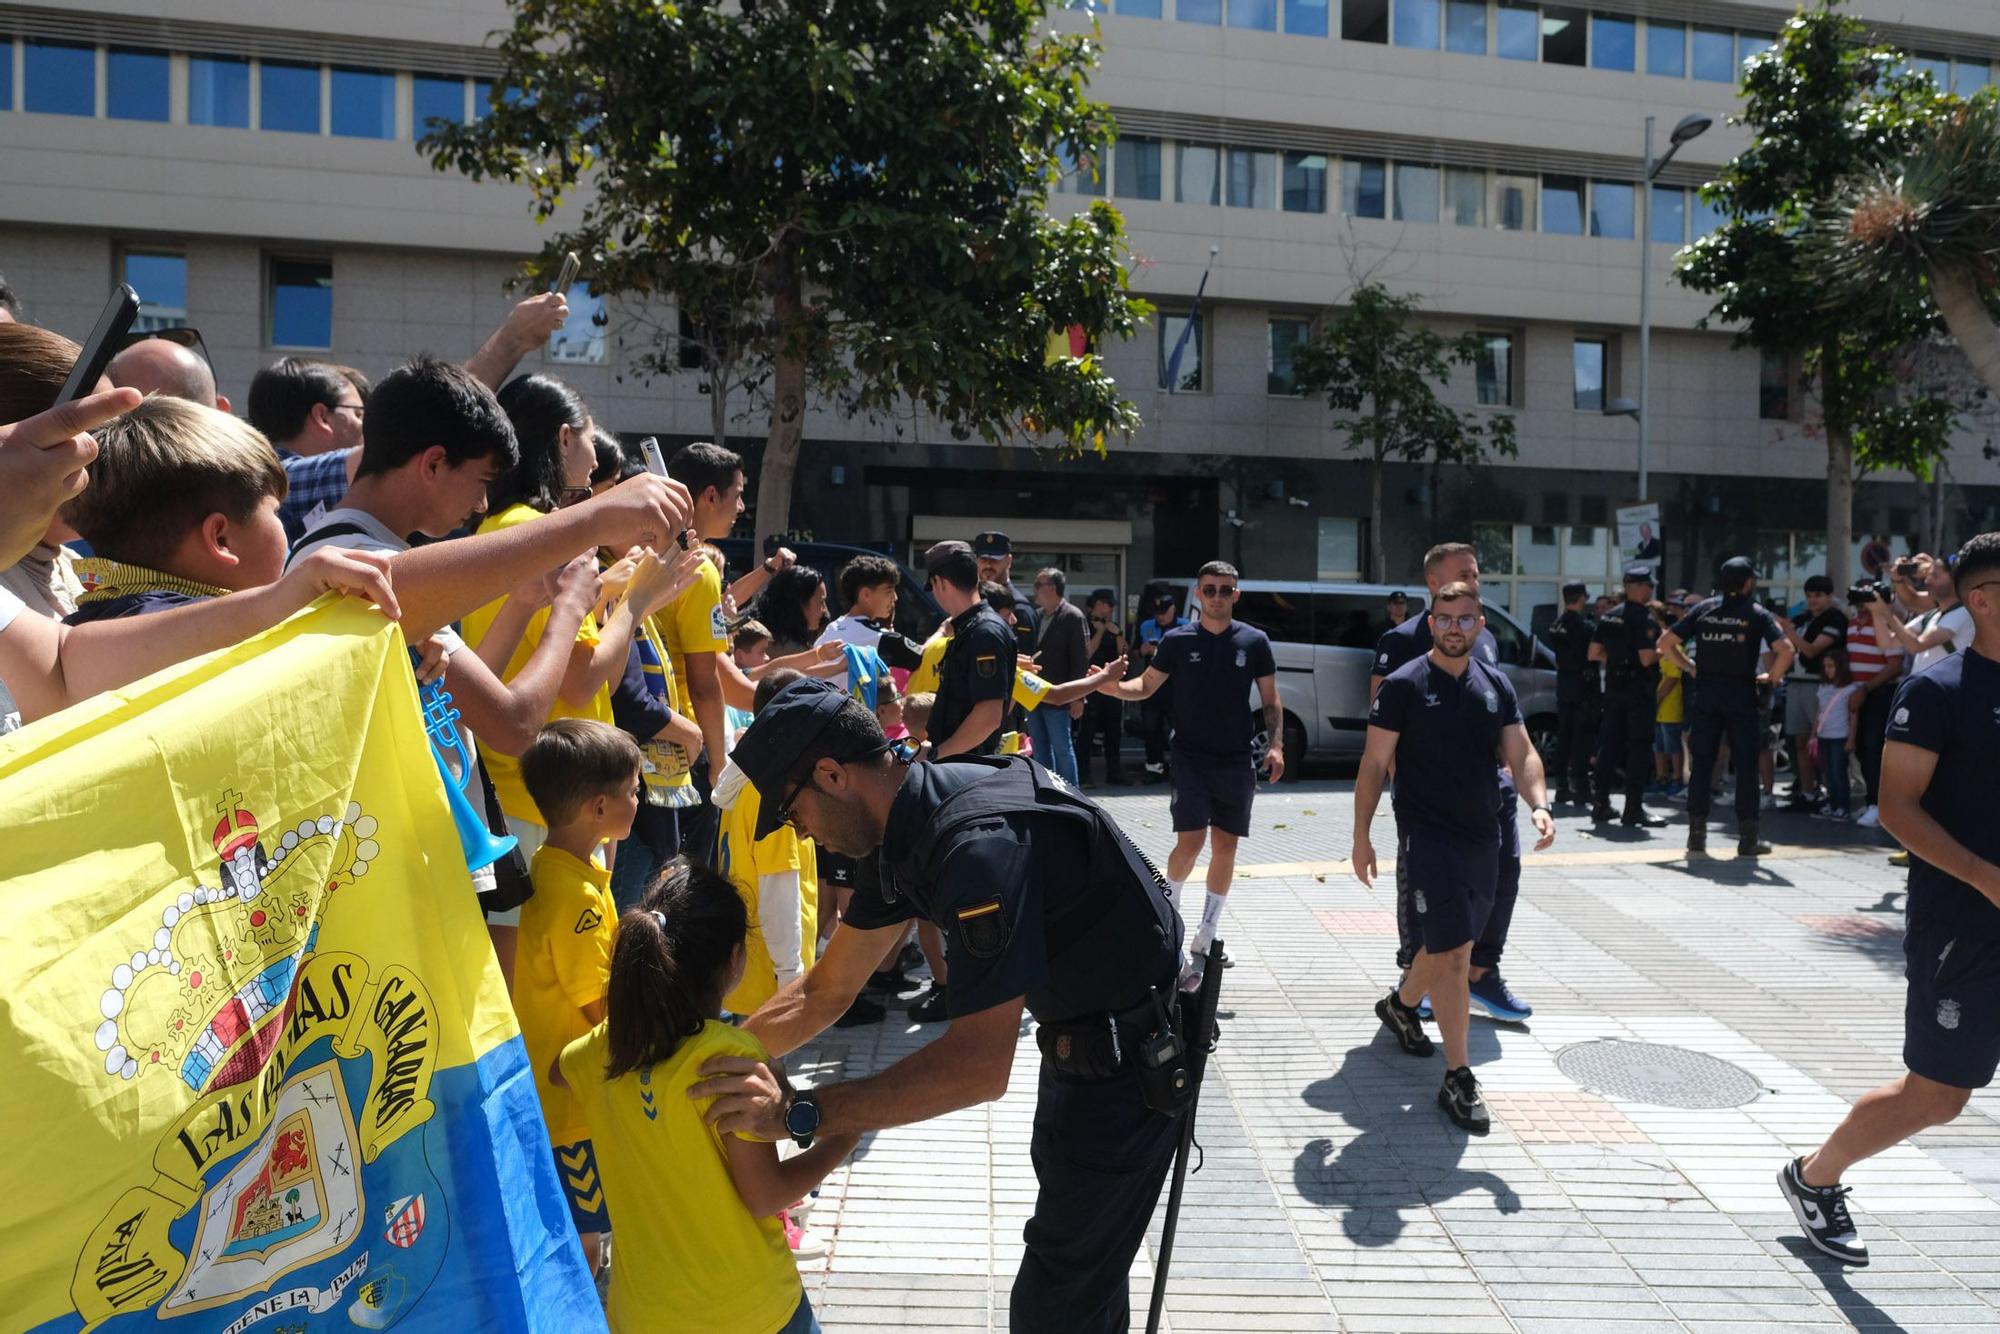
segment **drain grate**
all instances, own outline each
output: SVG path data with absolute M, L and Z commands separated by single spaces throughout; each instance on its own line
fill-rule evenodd
M 1614 1098 L 1682 1109 L 1720 1109 L 1746 1105 L 1764 1092 L 1759 1080 L 1737 1065 L 1703 1053 L 1671 1046 L 1620 1040 L 1600 1040 L 1567 1046 L 1555 1057 L 1559 1069 L 1582 1087 Z

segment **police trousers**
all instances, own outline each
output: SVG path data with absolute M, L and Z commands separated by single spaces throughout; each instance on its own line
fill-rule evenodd
M 1701 680 L 1697 682 L 1689 707 L 1691 764 L 1687 793 L 1687 807 L 1690 820 L 1706 819 L 1712 806 L 1713 778 L 1721 741 L 1726 737 L 1737 772 L 1733 809 L 1738 822 L 1757 820 L 1760 787 L 1758 760 L 1763 717 L 1757 703 L 1755 683 Z
M 1610 779 L 1614 771 L 1623 769 L 1624 816 L 1635 819 L 1642 811 L 1644 790 L 1651 777 L 1656 704 L 1650 679 L 1642 675 L 1638 680 L 1606 690 L 1599 733 L 1596 806 L 1600 809 L 1610 808 Z
M 1132 1262 L 1147 1230 L 1178 1143 L 1181 1122 L 1146 1106 L 1136 1077 L 1121 1077 L 1099 1082 L 1082 1082 L 1059 1076 L 1043 1062 L 1031 1144 L 1031 1158 L 1039 1185 L 1034 1211 L 1024 1229 L 1025 1250 L 1011 1294 L 1011 1329 L 1036 1334 L 1121 1334 L 1130 1327 L 1129 1278 Z
M 1568 791 L 1576 801 L 1588 801 L 1591 793 L 1591 761 L 1595 751 L 1602 710 L 1601 694 L 1594 688 L 1587 691 L 1580 688 L 1571 697 L 1559 699 L 1557 749 L 1555 763 L 1557 787 Z

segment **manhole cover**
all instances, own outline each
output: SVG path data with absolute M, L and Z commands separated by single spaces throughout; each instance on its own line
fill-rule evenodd
M 1764 1089 L 1754 1076 L 1736 1065 L 1702 1053 L 1670 1046 L 1619 1040 L 1601 1040 L 1572 1045 L 1560 1051 L 1556 1059 L 1560 1070 L 1582 1087 L 1617 1098 L 1682 1109 L 1719 1109 L 1744 1105 L 1756 1099 Z

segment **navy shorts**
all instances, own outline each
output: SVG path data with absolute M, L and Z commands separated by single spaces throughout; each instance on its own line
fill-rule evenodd
M 1479 938 L 1494 907 L 1499 875 L 1498 839 L 1483 847 L 1434 833 L 1406 830 L 1399 832 L 1397 879 L 1398 907 L 1406 940 L 1420 941 L 1423 949 L 1432 955 L 1446 953 Z
M 553 1151 L 564 1197 L 579 1234 L 603 1233 L 612 1230 L 592 1143 L 588 1138 L 568 1145 L 554 1146 Z
M 1904 1064 L 1914 1074 L 1955 1088 L 1978 1089 L 1991 1083 L 2000 1064 L 2000 937 L 1969 932 L 1951 923 L 1912 924 L 1905 938 L 1907 993 L 1905 1020 Z
M 1256 777 L 1248 756 L 1225 760 L 1199 758 L 1178 749 L 1172 755 L 1170 809 L 1172 828 L 1175 833 L 1214 828 L 1239 837 L 1248 835 Z

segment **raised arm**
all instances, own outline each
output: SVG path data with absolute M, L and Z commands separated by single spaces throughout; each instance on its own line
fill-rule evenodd
M 544 293 L 532 296 L 516 304 L 502 324 L 465 363 L 466 370 L 497 393 L 523 357 L 545 344 L 567 322 L 569 311 L 564 293 Z

